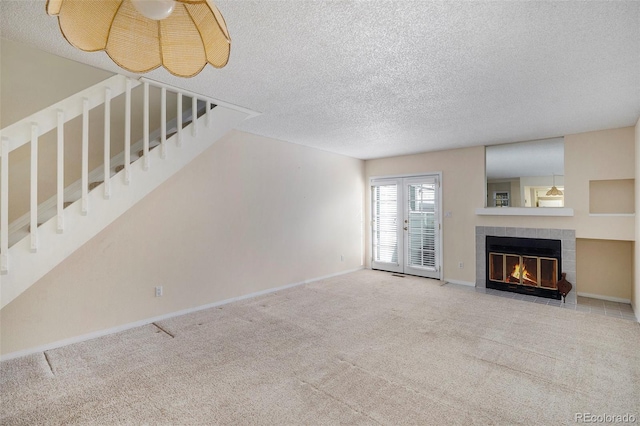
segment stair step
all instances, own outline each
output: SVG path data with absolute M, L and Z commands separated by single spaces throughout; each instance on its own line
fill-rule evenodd
M 115 167 L 115 172 L 117 173 L 123 170 L 124 169 L 124 165 L 120 165 Z
M 74 203 L 70 201 L 66 202 L 64 202 L 63 207 L 65 209 Z
M 30 234 L 31 231 L 31 225 L 29 225 L 27 229 Z M 39 228 L 42 224 L 43 223 L 38 223 L 37 225 Z
M 143 157 L 144 153 L 144 149 L 138 151 L 138 157 Z M 161 145 L 159 144 L 155 144 L 157 145 L 152 145 L 149 147 L 149 151 L 150 151 L 159 146 Z
M 103 181 L 99 181 L 101 182 L 93 182 L 89 184 L 88 189 L 90 191 L 94 189 L 99 186 L 99 185 L 103 183 Z

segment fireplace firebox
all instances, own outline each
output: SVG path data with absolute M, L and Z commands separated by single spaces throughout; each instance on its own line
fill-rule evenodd
M 486 287 L 499 290 L 550 298 L 559 300 L 561 297 L 557 284 L 561 276 L 561 264 L 562 244 L 560 240 L 529 238 L 502 237 L 486 236 Z

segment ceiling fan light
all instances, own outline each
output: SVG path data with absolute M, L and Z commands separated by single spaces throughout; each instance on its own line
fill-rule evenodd
M 132 2 L 137 11 L 146 17 L 153 20 L 159 21 L 169 17 L 175 8 L 175 0 L 132 0 Z

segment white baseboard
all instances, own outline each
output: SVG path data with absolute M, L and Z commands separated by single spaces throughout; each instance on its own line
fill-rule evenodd
M 636 307 L 632 301 L 631 304 L 635 317 L 640 324 L 640 313 L 636 308 Z
M 30 355 L 93 339 L 116 333 L 175 317 L 184 315 L 203 310 L 224 305 L 238 301 L 249 299 L 256 297 L 302 285 L 362 270 L 364 268 L 361 267 L 353 269 L 339 272 L 302 281 L 260 291 L 215 302 L 166 314 L 102 330 L 58 341 L 32 348 L 14 352 L 0 356 L 0 361 L 5 361 Z
M 477 286 L 475 282 L 462 281 L 462 280 L 447 279 L 445 278 L 444 280 L 445 282 L 455 284 L 468 286 L 473 287 Z
M 593 294 L 589 293 L 577 292 L 577 295 L 580 296 L 591 298 L 608 301 L 615 302 L 623 303 L 627 304 L 631 304 L 631 300 L 629 299 L 620 298 Z

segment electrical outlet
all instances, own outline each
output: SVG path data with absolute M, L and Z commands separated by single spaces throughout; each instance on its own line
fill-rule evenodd
M 464 268 L 464 264 L 463 262 L 459 262 L 458 265 L 459 269 L 463 269 Z
M 155 289 L 155 297 L 159 297 L 163 296 L 163 287 L 161 286 L 156 286 Z

